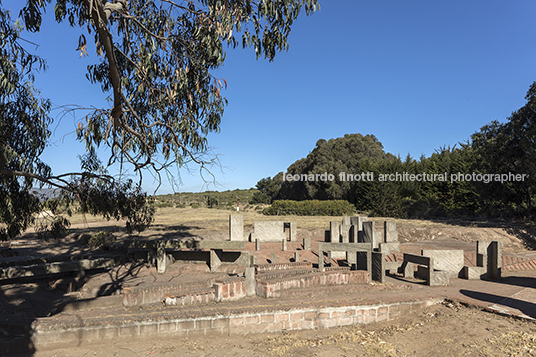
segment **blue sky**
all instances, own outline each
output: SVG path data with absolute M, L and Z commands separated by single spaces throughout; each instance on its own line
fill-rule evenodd
M 272 63 L 262 59 L 256 60 L 253 49 L 228 50 L 225 65 L 214 74 L 227 80 L 228 88 L 224 93 L 229 101 L 222 122 L 220 133 L 208 135 L 214 152 L 219 154 L 222 169 L 214 168 L 218 186 L 203 184 L 195 166 L 180 171 L 183 183 L 178 192 L 246 189 L 254 186 L 261 178 L 273 176 L 310 152 L 318 140 L 341 137 L 348 133 L 374 134 L 386 151 L 404 158 L 408 153 L 414 158 L 429 156 L 438 148 L 465 141 L 482 126 L 493 120 L 505 121 L 509 115 L 523 105 L 526 92 L 536 77 L 536 2 L 532 0 L 495 1 L 491 0 L 439 1 L 412 0 L 402 1 L 320 1 L 321 11 L 308 17 L 304 14 L 295 22 L 289 39 L 290 51 L 278 54 Z M 53 21 L 50 8 L 40 34 L 25 37 L 40 45 L 36 52 L 48 60 L 49 70 L 37 76 L 36 87 L 56 104 L 103 105 L 105 96 L 85 79 L 85 70 L 90 58 L 80 58 L 76 49 L 81 31 Z M 78 170 L 78 157 L 85 148 L 74 140 L 75 117 L 65 116 L 54 128 L 54 135 L 43 157 L 57 173 Z M 147 173 L 143 187 L 152 194 L 157 184 Z M 4 1 L 2 5 L 18 13 L 22 1 Z M 157 194 L 174 192 L 165 178 Z

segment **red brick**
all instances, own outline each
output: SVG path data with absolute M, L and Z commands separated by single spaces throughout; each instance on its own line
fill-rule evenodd
M 378 315 L 383 314 L 387 314 L 388 312 L 388 307 L 384 306 L 385 307 L 379 307 L 378 310 Z
M 352 317 L 340 317 L 338 320 L 338 324 L 341 325 L 352 325 L 353 321 Z
M 288 313 L 284 313 L 282 314 L 276 314 L 275 316 L 275 320 L 276 322 L 287 321 L 289 320 L 289 315 Z
M 261 321 L 260 320 L 259 316 L 247 316 L 249 317 L 245 317 L 245 323 L 246 325 L 257 324 Z
M 244 317 L 231 317 L 230 319 L 230 323 L 231 327 L 239 326 L 244 325 Z
M 192 330 L 195 328 L 194 323 L 194 321 L 181 321 L 177 323 L 176 331 L 185 331 Z
M 274 315 L 273 314 L 269 314 L 267 315 L 261 315 L 261 323 L 271 323 L 275 321 Z
M 355 316 L 356 314 L 356 310 L 348 310 L 343 314 L 346 316 Z
M 195 328 L 197 329 L 201 329 L 212 328 L 212 321 L 210 320 L 199 320 L 195 321 Z
M 331 317 L 336 318 L 336 317 L 340 317 L 344 315 L 344 313 L 338 311 L 334 311 L 331 313 Z
M 317 313 L 315 312 L 305 312 L 304 315 L 304 319 L 309 320 L 316 319 L 317 317 Z
M 376 316 L 368 315 L 366 316 L 364 316 L 364 323 L 371 323 L 376 322 Z
M 376 321 L 378 322 L 382 321 L 386 321 L 389 320 L 389 315 L 387 314 L 378 314 L 377 317 Z
M 319 313 L 318 316 L 319 319 L 325 319 L 330 318 L 330 314 L 328 313 Z
M 175 322 L 161 322 L 159 325 L 159 333 L 166 332 L 173 332 L 177 331 L 177 323 Z M 192 330 L 193 328 L 194 323 L 192 320 L 191 325 L 192 323 Z
M 290 320 L 294 321 L 298 320 L 302 320 L 304 318 L 304 314 L 303 312 L 300 312 L 296 313 L 291 313 L 290 316 Z
M 357 315 L 361 316 L 366 315 L 367 310 L 363 309 L 358 309 L 360 310 L 356 310 L 356 315 Z
M 216 319 L 212 320 L 212 327 L 214 328 L 218 328 L 227 327 L 228 325 L 228 319 L 226 318 L 218 318 L 220 319 Z
M 368 310 L 367 314 L 371 316 L 375 316 L 377 313 L 377 312 L 376 308 L 372 308 Z

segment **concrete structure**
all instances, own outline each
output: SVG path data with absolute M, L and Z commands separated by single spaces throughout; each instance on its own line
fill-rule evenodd
M 243 241 L 245 240 L 244 231 L 243 219 L 243 215 L 239 214 L 233 214 L 229 215 L 229 239 L 232 241 Z
M 371 279 L 378 282 L 383 283 L 385 282 L 386 274 L 385 275 L 386 267 L 385 253 L 379 252 L 372 252 L 372 270 Z
M 166 272 L 167 266 L 175 260 L 180 260 L 180 254 L 176 250 L 210 250 L 208 260 L 211 271 L 216 271 L 219 266 L 223 263 L 222 260 L 239 265 L 249 265 L 249 253 L 244 251 L 238 252 L 223 252 L 223 250 L 243 250 L 245 246 L 245 241 L 214 241 L 192 240 L 165 239 L 163 240 L 126 240 L 124 244 L 126 248 L 133 249 L 143 249 L 147 250 L 147 258 L 149 262 L 152 255 L 156 253 L 155 259 L 158 273 L 162 274 Z M 165 250 L 175 250 L 169 254 Z
M 287 239 L 284 228 L 284 221 L 254 221 L 254 237 L 262 242 L 279 242 L 284 239 Z
M 372 257 L 371 256 L 372 249 L 370 243 L 337 243 L 319 242 L 318 265 L 318 269 L 323 272 L 324 268 L 324 252 L 328 252 L 328 262 L 332 257 L 333 252 L 342 252 L 346 255 L 356 255 L 356 259 L 357 263 L 355 267 L 358 269 L 364 265 L 360 265 L 360 260 L 361 262 L 364 256 L 366 260 L 366 268 L 370 278 L 371 272 L 371 261 Z M 363 253 L 359 256 L 358 253 Z
M 373 221 L 367 221 L 363 222 L 363 239 L 365 243 L 371 243 L 372 245 L 372 249 L 378 249 L 379 247 L 379 243 L 381 243 L 382 242 L 380 233 L 375 231 L 375 222 Z
M 304 238 L 303 239 L 303 249 L 306 250 L 311 250 L 311 238 L 307 237 L 306 237 Z
M 464 266 L 464 250 L 422 250 L 421 256 L 424 256 L 434 258 L 434 269 L 448 272 L 450 278 L 455 278 L 459 277 L 462 270 Z
M 409 263 L 417 264 L 423 267 L 419 271 L 425 276 L 420 276 L 424 278 L 429 286 L 445 286 L 449 285 L 450 280 L 449 276 L 449 272 L 436 270 L 435 267 L 435 262 L 434 258 L 417 255 L 412 254 L 404 253 L 404 256 L 402 268 L 405 273 L 405 277 L 407 277 L 406 274 L 410 274 L 413 269 L 409 270 L 408 267 Z
M 396 222 L 394 221 L 384 221 L 384 242 L 387 243 L 394 243 L 399 242 L 398 237 L 398 233 L 396 227 Z
M 502 263 L 502 246 L 501 242 L 495 241 L 477 241 L 477 266 L 473 267 L 465 266 L 460 274 L 462 278 L 467 279 L 487 279 L 485 278 L 498 279 L 501 277 Z
M 340 242 L 340 233 L 339 222 L 337 221 L 331 221 L 330 224 L 330 237 L 329 242 Z

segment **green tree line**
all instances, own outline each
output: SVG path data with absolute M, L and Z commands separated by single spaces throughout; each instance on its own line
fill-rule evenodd
M 527 92 L 525 105 L 516 111 L 503 123 L 492 121 L 473 134 L 467 142 L 450 147 L 442 147 L 429 157 L 413 158 L 409 155 L 404 159 L 385 152 L 381 143 L 372 135 L 348 134 L 341 138 L 318 141 L 310 154 L 290 165 L 286 171 L 259 181 L 256 186 L 258 190 L 253 197 L 253 203 L 270 203 L 276 200 L 346 200 L 355 205 L 357 209 L 378 216 L 409 218 L 461 217 L 472 218 L 534 218 L 533 203 L 535 198 L 536 158 L 536 81 Z

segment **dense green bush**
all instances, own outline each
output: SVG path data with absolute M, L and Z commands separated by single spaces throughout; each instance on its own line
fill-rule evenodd
M 106 250 L 110 248 L 113 243 L 115 239 L 115 237 L 112 233 L 108 232 L 100 231 L 91 236 L 87 241 L 88 248 L 89 247 L 93 249 L 97 249 L 101 248 Z
M 287 215 L 310 216 L 339 216 L 351 214 L 355 213 L 355 206 L 344 200 L 331 200 L 327 201 L 313 200 L 300 201 L 286 200 L 275 200 L 271 206 L 266 208 L 262 213 L 266 215 Z

